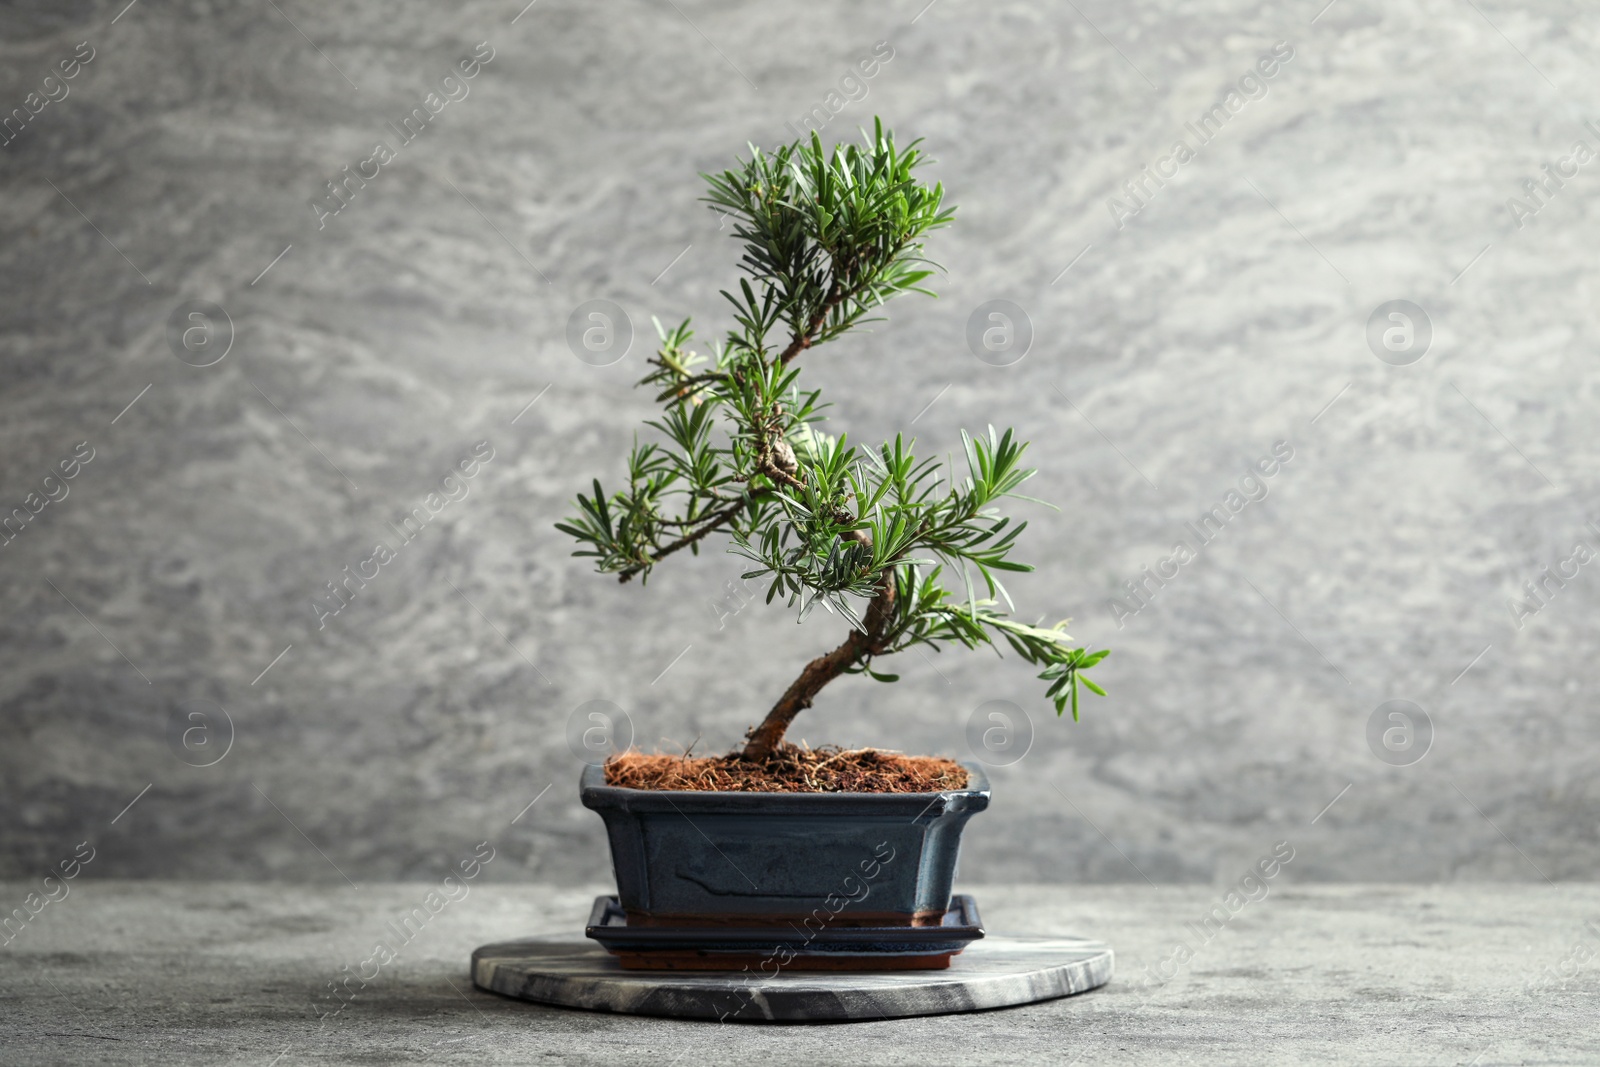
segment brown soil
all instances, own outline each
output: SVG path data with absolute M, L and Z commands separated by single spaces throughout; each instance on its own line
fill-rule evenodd
M 808 792 L 931 793 L 966 788 L 969 773 L 954 761 L 943 757 L 911 756 L 872 749 L 842 750 L 834 747 L 812 748 L 784 744 L 766 762 L 745 761 L 738 753 L 703 757 L 627 752 L 612 756 L 605 765 L 606 784 L 636 789 L 747 792 Z

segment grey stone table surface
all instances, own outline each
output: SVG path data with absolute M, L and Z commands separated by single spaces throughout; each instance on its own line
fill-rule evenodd
M 1218 1063 L 1546 1064 L 1600 1062 L 1599 887 L 1577 885 L 1275 886 L 1214 926 L 1208 943 L 1196 931 L 1227 889 L 1133 885 L 985 887 L 980 897 L 987 925 L 995 932 L 1092 936 L 1109 941 L 1117 952 L 1117 976 L 1107 987 L 1082 996 L 996 1012 L 877 1022 L 768 1027 L 630 1017 L 542 1007 L 474 991 L 467 966 L 472 948 L 490 941 L 579 930 L 595 890 L 480 884 L 417 923 L 396 957 L 340 1012 L 328 984 L 371 957 L 376 940 L 396 941 L 393 924 L 427 901 L 430 883 L 374 884 L 333 889 L 280 884 L 78 880 L 65 899 L 48 905 L 0 951 L 0 1060 L 7 1064 L 225 1062 L 280 1067 L 311 1063 L 817 1064 Z M 4 883 L 5 901 L 21 901 L 36 885 Z

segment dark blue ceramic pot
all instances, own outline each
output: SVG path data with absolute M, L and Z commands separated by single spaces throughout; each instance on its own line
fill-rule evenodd
M 989 783 L 980 766 L 963 762 L 970 775 L 967 788 L 932 794 L 805 793 L 758 793 L 638 790 L 605 785 L 603 767 L 587 767 L 579 781 L 582 803 L 600 814 L 607 826 L 619 898 L 630 925 L 795 925 L 858 926 L 939 924 L 950 905 L 961 835 L 967 819 L 989 805 Z

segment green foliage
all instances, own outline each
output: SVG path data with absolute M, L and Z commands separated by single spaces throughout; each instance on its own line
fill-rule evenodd
M 641 384 L 653 387 L 663 414 L 647 423 L 661 440 L 632 447 L 626 489 L 607 494 L 596 480 L 592 496 L 578 495 L 578 514 L 557 526 L 581 544 L 575 555 L 593 557 L 598 570 L 644 581 L 657 561 L 721 531 L 752 565 L 743 577 L 768 579 L 768 603 L 780 597 L 804 619 L 819 604 L 870 637 L 849 670 L 890 682 L 898 677 L 873 669 L 876 659 L 919 645 L 997 646 L 997 636 L 1041 671 L 1059 715 L 1069 704 L 1078 718 L 1079 684 L 1104 695 L 1083 673 L 1109 654 L 1071 647 L 1061 624 L 1048 628 L 1020 623 L 998 608 L 1013 606 L 999 573 L 1033 570 L 1009 557 L 1026 524 L 1002 516 L 996 506 L 1034 475 L 1021 463 L 1026 446 L 1009 431 L 962 437 L 967 471 L 958 483 L 936 460 L 918 460 L 904 437 L 867 451 L 818 430 L 823 406 L 816 390 L 801 390 L 796 356 L 869 320 L 868 314 L 902 291 L 934 295 L 920 284 L 940 268 L 922 256 L 921 237 L 951 221 L 941 185 L 925 186 L 912 173 L 924 159 L 915 142 L 902 150 L 879 121 L 865 143 L 824 150 L 817 135 L 766 154 L 752 146 L 750 160 L 707 179 L 710 206 L 734 219 L 745 272 L 736 293 L 724 291 L 736 324 L 708 358 L 692 351 L 689 320 L 669 329 L 656 321 L 660 345 Z M 945 571 L 960 575 L 964 596 L 956 598 L 939 583 Z

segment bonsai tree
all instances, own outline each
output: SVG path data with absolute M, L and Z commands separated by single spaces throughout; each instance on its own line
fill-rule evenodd
M 661 438 L 632 448 L 626 489 L 608 494 L 595 479 L 592 496 L 577 496 L 578 515 L 556 525 L 582 545 L 573 555 L 594 557 L 598 571 L 645 582 L 657 562 L 719 534 L 751 562 L 744 579 L 768 578 L 767 603 L 781 596 L 804 619 L 820 604 L 851 626 L 840 645 L 808 663 L 746 739 L 742 756 L 756 762 L 772 757 L 797 714 L 841 674 L 863 673 L 883 683 L 899 679 L 879 669 L 882 659 L 918 645 L 996 645 L 997 636 L 1040 672 L 1059 717 L 1069 704 L 1077 720 L 1080 685 L 1105 695 L 1084 673 L 1109 653 L 1072 646 L 1063 626 L 1029 625 L 1005 613 L 1012 605 L 999 573 L 1033 570 L 1010 555 L 1026 524 L 1002 516 L 994 505 L 1017 491 L 1036 472 L 1021 465 L 1026 446 L 1010 430 L 962 436 L 967 474 L 957 483 L 936 460 L 918 460 L 903 436 L 866 451 L 820 431 L 820 392 L 800 387 L 802 356 L 859 326 L 882 304 L 906 291 L 934 295 L 921 284 L 940 267 L 923 256 L 923 235 L 952 221 L 940 183 L 928 188 L 914 174 L 925 158 L 914 142 L 902 149 L 877 120 L 865 144 L 824 149 L 817 134 L 767 154 L 751 145 L 751 157 L 708 180 L 710 207 L 733 219 L 746 274 L 736 292 L 723 291 L 736 323 L 708 358 L 692 351 L 689 320 L 669 329 L 656 322 L 661 344 L 640 384 L 654 388 L 663 413 L 647 423 Z M 961 596 L 945 587 L 946 574 L 959 575 Z

